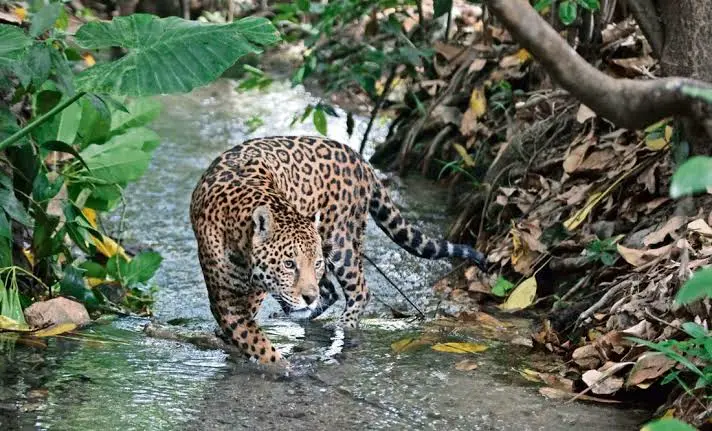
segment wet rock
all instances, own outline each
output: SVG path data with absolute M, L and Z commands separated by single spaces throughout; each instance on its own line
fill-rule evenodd
M 82 326 L 92 322 L 85 307 L 81 304 L 63 297 L 59 297 L 45 301 L 36 303 L 27 308 L 24 313 L 27 323 L 33 327 L 43 327 L 61 323 L 73 323 L 78 326 Z

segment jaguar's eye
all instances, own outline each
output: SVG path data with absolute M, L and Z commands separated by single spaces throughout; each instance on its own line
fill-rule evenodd
M 296 263 L 295 261 L 290 259 L 291 260 L 285 260 L 283 263 L 283 264 L 286 269 L 295 269 L 296 267 Z
M 315 261 L 315 266 L 316 268 L 320 268 L 323 264 L 323 260 L 321 259 Z

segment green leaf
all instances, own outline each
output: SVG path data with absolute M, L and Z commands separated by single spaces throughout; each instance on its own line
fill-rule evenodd
M 577 0 L 578 4 L 584 8 L 590 11 L 596 11 L 600 10 L 600 5 L 599 0 Z
M 534 9 L 538 12 L 540 12 L 546 8 L 551 6 L 551 0 L 539 0 L 534 4 Z
M 47 150 L 61 152 L 73 155 L 84 167 L 90 170 L 89 166 L 86 163 L 81 156 L 74 147 L 64 142 L 58 141 L 49 141 L 42 143 L 40 147 Z
M 712 187 L 712 157 L 698 156 L 694 156 L 689 159 L 677 169 L 672 178 L 670 188 L 670 196 L 675 199 L 683 196 L 705 191 L 708 187 Z
M 74 76 L 66 56 L 66 51 L 63 53 L 56 49 L 51 49 L 51 61 L 54 68 L 56 81 L 58 86 L 66 96 L 72 97 L 75 93 L 73 80 Z
M 4 211 L 0 211 L 0 238 L 5 239 L 12 240 L 12 234 L 11 229 L 10 222 L 6 215 Z
M 31 81 L 34 87 L 38 88 L 49 78 L 50 72 L 52 66 L 51 53 L 52 48 L 42 43 L 38 43 L 31 47 L 26 58 L 26 65 L 32 74 Z
M 571 0 L 563 0 L 559 5 L 558 13 L 560 21 L 565 25 L 569 25 L 573 23 L 576 19 L 577 15 L 577 5 Z
M 689 304 L 699 299 L 706 297 L 712 297 L 712 268 L 706 268 L 698 271 L 693 274 L 692 278 L 685 282 L 678 292 L 675 298 L 675 302 L 679 304 Z
M 129 264 L 129 270 L 130 272 L 129 277 L 139 283 L 144 283 L 151 279 L 160 266 L 162 259 L 161 254 L 151 251 L 147 251 L 139 254 L 132 259 Z
M 311 2 L 308 0 L 296 0 L 297 7 L 302 11 L 305 12 L 309 12 Z
M 239 58 L 247 54 L 262 52 L 260 47 L 276 43 L 279 39 L 278 33 L 269 21 L 263 18 L 246 18 L 225 25 L 205 24 L 173 17 L 163 18 L 145 14 L 135 14 L 125 17 L 118 17 L 109 22 L 90 22 L 82 26 L 76 34 L 77 44 L 88 49 L 98 49 L 118 46 L 127 49 L 128 53 L 118 60 L 109 63 L 99 64 L 87 69 L 77 76 L 76 85 L 83 90 L 106 94 L 143 96 L 191 91 L 216 79 Z
M 80 124 L 82 109 L 81 105 L 78 100 L 77 102 L 71 104 L 62 111 L 59 117 L 60 118 L 58 127 L 56 140 L 69 144 L 74 143 Z
M 0 110 L 0 141 L 3 141 L 10 136 L 19 130 L 20 128 L 15 117 L 9 109 L 9 108 L 2 107 Z
M 689 86 L 682 86 L 682 93 L 702 100 L 709 104 L 712 104 L 712 89 L 708 88 L 701 88 Z
M 29 215 L 23 206 L 15 196 L 12 190 L 5 188 L 0 188 L 0 207 L 14 220 L 26 226 L 32 226 L 32 221 Z
M 692 322 L 686 322 L 681 325 L 682 328 L 690 337 L 698 339 L 703 339 L 709 336 L 707 330 L 702 326 L 696 323 Z
M 106 277 L 107 273 L 106 268 L 102 265 L 96 262 L 92 261 L 85 261 L 78 265 L 79 268 L 85 271 L 84 276 L 89 277 L 98 278 L 102 279 Z
M 434 0 L 434 18 L 436 18 L 449 13 L 452 8 L 452 4 L 453 4 L 452 0 Z
M 641 428 L 641 431 L 696 431 L 696 428 L 693 427 L 684 422 L 674 418 L 663 418 L 648 423 Z
M 95 306 L 99 305 L 99 301 L 92 291 L 86 285 L 83 276 L 83 271 L 73 266 L 69 265 L 64 268 L 64 276 L 59 284 L 60 289 L 59 290 L 61 295 L 73 297 L 88 306 Z
M 111 130 L 111 135 L 120 134 L 131 128 L 144 126 L 150 123 L 159 115 L 162 108 L 161 103 L 152 98 L 140 98 L 132 101 L 126 105 L 127 112 L 116 111 L 112 113 Z
M 103 143 L 109 136 L 112 119 L 112 113 L 102 99 L 94 95 L 89 94 L 85 97 L 80 99 L 82 107 L 81 119 L 77 133 L 81 139 L 81 147 L 83 148 L 93 143 Z
M 90 176 L 104 183 L 125 183 L 136 180 L 142 176 L 149 164 L 151 157 L 151 152 L 159 141 L 159 136 L 148 128 L 131 129 L 125 134 L 115 136 L 103 145 L 91 145 L 84 150 L 80 154 L 91 171 Z
M 321 134 L 325 136 L 327 132 L 327 122 L 326 117 L 324 111 L 320 108 L 315 108 L 313 115 L 313 123 L 317 131 Z
M 50 182 L 46 174 L 40 173 L 35 179 L 33 185 L 33 199 L 37 202 L 44 202 L 52 198 L 58 194 L 64 182 L 64 178 L 60 175 L 54 182 Z
M 41 8 L 37 13 L 33 15 L 30 28 L 30 36 L 34 38 L 42 34 L 53 27 L 55 23 L 60 16 L 63 5 L 62 3 L 51 3 Z
M 27 50 L 33 43 L 32 39 L 26 36 L 21 28 L 11 25 L 0 24 L 0 66 L 13 64 L 17 60 L 23 58 Z
M 493 294 L 500 297 L 504 297 L 515 287 L 514 284 L 507 280 L 503 277 L 499 277 L 496 282 L 492 289 Z

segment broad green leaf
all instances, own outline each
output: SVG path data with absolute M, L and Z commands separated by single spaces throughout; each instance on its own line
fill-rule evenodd
M 709 297 L 712 298 L 712 268 L 706 268 L 698 271 L 693 274 L 692 278 L 685 282 L 678 292 L 675 298 L 675 302 L 679 304 L 688 304 L 705 297 Z
M 70 296 L 75 298 L 88 306 L 95 306 L 99 304 L 99 301 L 92 291 L 86 286 L 83 276 L 83 271 L 71 265 L 64 266 L 64 276 L 59 284 L 61 294 L 65 296 Z
M 85 261 L 78 265 L 80 269 L 86 270 L 84 274 L 87 277 L 99 278 L 101 279 L 105 278 L 107 273 L 106 268 L 102 265 L 96 262 L 92 261 Z
M 23 58 L 27 50 L 33 43 L 32 39 L 26 36 L 21 28 L 11 25 L 0 24 L 0 66 L 13 64 L 17 60 Z
M 37 37 L 53 27 L 55 23 L 60 16 L 63 5 L 62 3 L 51 3 L 41 8 L 37 13 L 33 15 L 30 30 L 30 37 Z
M 452 4 L 453 4 L 452 0 L 434 0 L 434 18 L 436 18 L 449 13 L 452 8 Z
M 7 217 L 4 211 L 0 211 L 0 239 L 5 239 L 12 240 L 12 234 L 11 230 L 10 221 Z
M 323 110 L 319 108 L 314 110 L 313 117 L 313 123 L 317 131 L 322 135 L 326 135 L 327 131 L 327 122 L 325 114 Z
M 0 282 L 0 315 L 4 316 L 15 322 L 21 327 L 26 326 L 27 325 L 25 320 L 24 315 L 19 298 L 19 293 L 17 287 L 6 286 L 1 280 Z
M 109 108 L 102 99 L 94 95 L 88 95 L 79 100 L 82 106 L 81 119 L 77 133 L 80 138 L 80 145 L 83 149 L 90 144 L 97 143 L 103 143 L 109 136 L 112 119 L 112 114 Z
M 129 264 L 129 269 L 130 273 L 129 276 L 132 280 L 140 283 L 144 283 L 151 279 L 160 266 L 162 259 L 161 255 L 156 252 L 150 251 L 141 253 L 132 259 Z
M 280 39 L 276 30 L 265 18 L 247 18 L 225 25 L 205 24 L 172 17 L 162 19 L 152 15 L 135 14 L 125 17 L 118 17 L 109 22 L 91 22 L 82 26 L 76 34 L 77 44 L 88 49 L 98 49 L 118 46 L 127 49 L 128 53 L 120 59 L 109 63 L 99 64 L 85 70 L 77 78 L 77 86 L 86 91 L 119 95 L 145 96 L 190 91 L 194 88 L 209 83 L 217 78 L 239 58 L 247 54 L 262 52 L 260 47 L 274 44 Z
M 26 59 L 26 65 L 31 72 L 31 81 L 35 89 L 38 88 L 49 78 L 50 72 L 52 66 L 51 53 L 52 48 L 43 43 L 39 43 L 32 46 L 29 50 Z
M 82 112 L 82 107 L 79 101 L 77 101 L 63 110 L 59 117 L 59 121 L 56 140 L 69 144 L 73 144 L 79 128 Z
M 23 206 L 15 196 L 12 190 L 2 187 L 4 188 L 0 188 L 0 207 L 14 220 L 26 226 L 32 226 L 32 221 L 29 215 Z
M 565 25 L 569 25 L 573 23 L 576 19 L 577 15 L 577 5 L 571 0 L 563 0 L 559 5 L 558 13 L 560 21 Z
M 680 420 L 675 418 L 663 418 L 648 423 L 641 428 L 641 431 L 695 431 L 697 429 Z
M 8 108 L 0 108 L 0 141 L 3 141 L 10 136 L 19 130 L 20 128 L 15 117 L 12 113 Z
M 599 0 L 577 0 L 579 5 L 580 5 L 584 8 L 590 11 L 596 11 L 600 10 L 600 5 Z
M 670 197 L 677 198 L 683 196 L 705 191 L 708 187 L 712 187 L 712 157 L 698 156 L 694 156 L 689 159 L 677 169 L 672 178 L 670 188 Z
M 127 112 L 116 111 L 112 113 L 111 130 L 112 135 L 120 134 L 131 128 L 144 126 L 150 123 L 159 115 L 162 108 L 161 104 L 157 100 L 150 98 L 142 98 L 130 101 L 126 106 Z
M 51 56 L 51 60 L 55 73 L 55 78 L 58 86 L 66 96 L 70 97 L 74 95 L 75 93 L 73 80 L 74 76 L 66 56 L 67 51 L 61 52 L 56 49 L 50 49 Z
M 33 199 L 37 202 L 44 202 L 56 196 L 59 192 L 64 182 L 64 178 L 60 176 L 53 182 L 50 181 L 45 173 L 40 173 L 35 178 L 33 185 Z
M 127 133 L 115 136 L 103 145 L 91 145 L 82 151 L 80 155 L 91 170 L 89 176 L 105 183 L 125 183 L 136 180 L 142 176 L 149 164 L 151 157 L 151 152 L 159 141 L 158 134 L 148 129 L 142 128 L 130 129 Z
M 310 8 L 310 0 L 296 0 L 297 7 L 302 11 L 305 12 L 309 12 Z

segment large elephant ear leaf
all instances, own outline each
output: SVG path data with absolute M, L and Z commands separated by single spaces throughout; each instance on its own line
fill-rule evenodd
M 228 24 L 205 24 L 173 17 L 163 18 L 145 14 L 136 14 L 125 17 L 118 17 L 109 22 L 91 22 L 82 26 L 76 34 L 77 43 L 85 49 L 101 49 L 113 47 L 125 48 L 128 52 L 125 56 L 113 62 L 96 65 L 87 69 L 77 76 L 77 86 L 84 91 L 117 95 L 142 96 L 186 92 L 215 80 L 241 57 L 247 54 L 261 52 L 261 48 L 276 43 L 279 39 L 278 33 L 269 21 L 263 18 L 247 18 Z

